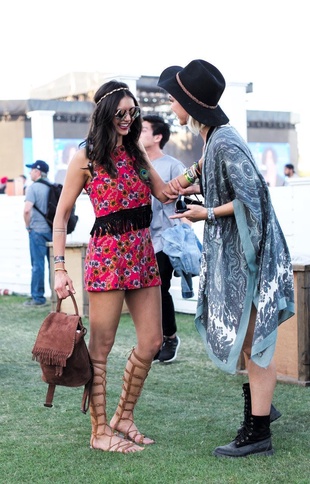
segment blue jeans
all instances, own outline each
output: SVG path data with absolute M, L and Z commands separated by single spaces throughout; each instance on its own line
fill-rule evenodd
M 31 296 L 34 301 L 38 303 L 45 303 L 46 299 L 44 296 L 45 290 L 44 286 L 45 276 L 45 257 L 47 257 L 49 265 L 49 249 L 45 244 L 52 241 L 52 232 L 43 233 L 39 233 L 32 230 L 29 233 L 30 251 L 31 263 L 32 267 L 31 286 Z

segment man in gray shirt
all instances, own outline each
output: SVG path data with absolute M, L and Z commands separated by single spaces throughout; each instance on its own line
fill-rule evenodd
M 31 279 L 31 299 L 26 301 L 24 305 L 29 307 L 46 305 L 44 281 L 45 281 L 45 258 L 46 256 L 49 264 L 49 249 L 45 244 L 52 241 L 52 230 L 46 221 L 44 217 L 34 206 L 37 206 L 41 212 L 46 213 L 47 207 L 49 188 L 46 184 L 38 182 L 42 179 L 47 180 L 47 174 L 49 170 L 48 164 L 40 159 L 31 164 L 26 166 L 31 169 L 30 176 L 33 183 L 28 187 L 26 191 L 24 211 L 24 219 L 27 230 L 29 234 L 29 241 L 32 270 Z
M 152 197 L 152 206 L 153 216 L 150 228 L 152 240 L 159 268 L 162 283 L 161 287 L 162 303 L 162 321 L 164 338 L 162 348 L 154 358 L 154 362 L 169 363 L 175 360 L 177 356 L 177 352 L 180 345 L 180 338 L 176 335 L 177 329 L 173 299 L 169 291 L 173 273 L 173 269 L 168 255 L 163 252 L 163 247 L 162 232 L 166 229 L 181 222 L 169 219 L 170 215 L 174 214 L 175 204 L 173 203 L 165 205 L 158 201 L 156 198 Z M 164 181 L 168 182 L 184 172 L 185 168 L 182 162 L 169 155 L 164 154 L 162 149 L 168 141 L 170 137 L 170 127 L 161 116 L 153 115 L 145 115 L 142 121 L 142 130 L 140 139 L 146 151 L 148 156 L 154 167 Z

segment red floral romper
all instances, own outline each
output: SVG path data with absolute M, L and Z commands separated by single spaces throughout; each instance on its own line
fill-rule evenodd
M 113 290 L 128 290 L 146 287 L 159 286 L 161 281 L 152 243 L 149 228 L 132 229 L 123 233 L 112 235 L 107 233 L 103 235 L 96 233 L 90 239 L 86 254 L 84 280 L 85 290 L 91 292 L 99 292 Z M 125 151 L 124 147 L 120 146 L 114 151 L 113 158 L 118 173 L 116 178 L 111 178 L 102 167 L 95 168 L 94 175 L 91 181 L 86 184 L 85 188 L 91 200 L 96 218 L 105 216 L 115 213 L 116 217 L 120 211 L 151 205 L 151 192 L 149 187 L 141 181 L 134 169 L 132 160 Z

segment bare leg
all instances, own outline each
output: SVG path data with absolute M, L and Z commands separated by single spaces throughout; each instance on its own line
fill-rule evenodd
M 253 306 L 251 314 L 248 331 L 244 343 L 243 349 L 247 357 L 247 366 L 251 395 L 252 411 L 252 415 L 260 416 L 269 415 L 274 391 L 276 384 L 276 369 L 273 359 L 267 368 L 260 367 L 253 362 L 250 357 L 254 330 L 254 326 L 256 315 L 256 310 Z
M 128 360 L 123 378 L 124 382 L 122 392 L 119 403 L 114 416 L 111 421 L 111 427 L 122 434 L 124 438 L 139 444 L 150 444 L 155 442 L 139 432 L 134 422 L 133 412 L 138 399 L 140 395 L 149 370 L 151 366 L 151 362 L 140 359 L 134 348 Z
M 116 435 L 107 423 L 106 410 L 106 367 L 107 357 L 114 343 L 115 335 L 119 320 L 124 296 L 120 291 L 113 291 L 106 293 L 90 293 L 90 335 L 89 350 L 91 359 L 93 364 L 94 376 L 90 401 L 90 407 L 92 430 L 90 444 L 91 448 L 105 451 L 127 453 L 143 450 L 143 448 Z
M 252 403 L 252 415 L 260 416 L 269 415 L 274 391 L 276 384 L 276 369 L 273 360 L 266 369 L 258 366 L 250 360 L 248 364 L 248 371 Z
M 218 447 L 214 450 L 215 457 L 244 457 L 251 454 L 268 456 L 273 455 L 274 451 L 272 445 L 270 429 L 270 411 L 272 399 L 276 381 L 275 365 L 272 363 L 265 369 L 258 366 L 250 359 L 256 313 L 254 306 L 251 313 L 249 324 L 243 348 L 248 358 L 248 370 L 250 393 L 250 397 L 245 395 L 245 419 L 234 440 L 226 445 Z M 251 411 L 246 404 L 251 400 Z
M 134 422 L 134 417 L 133 413 L 147 376 L 154 356 L 160 348 L 162 341 L 161 307 L 160 300 L 160 287 L 142 289 L 135 291 L 129 291 L 126 295 L 126 301 L 135 325 L 137 336 L 137 346 L 132 352 L 128 360 L 123 378 L 124 380 L 123 388 L 119 403 L 115 413 L 110 423 L 112 428 L 119 431 L 128 439 L 140 444 L 151 444 L 155 441 L 146 437 L 139 432 Z

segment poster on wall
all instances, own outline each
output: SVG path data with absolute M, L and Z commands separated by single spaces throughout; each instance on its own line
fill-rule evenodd
M 75 139 L 54 139 L 54 152 L 55 156 L 54 160 L 54 164 L 55 182 L 63 184 L 66 173 L 67 168 L 69 163 L 74 155 L 78 149 L 79 144 L 83 140 Z
M 290 147 L 289 143 L 261 143 L 249 142 L 248 145 L 259 168 L 269 187 L 283 186 L 285 178 L 284 175 L 284 168 L 285 164 L 290 163 Z
M 50 171 L 55 174 L 54 180 L 50 180 L 63 184 L 66 173 L 67 167 L 73 156 L 78 149 L 79 144 L 83 141 L 80 139 L 70 139 L 54 139 L 54 167 L 50 167 Z M 29 183 L 29 169 L 25 167 L 27 164 L 31 164 L 35 161 L 33 158 L 33 153 L 32 138 L 24 138 L 23 143 L 24 174 L 26 175 Z

